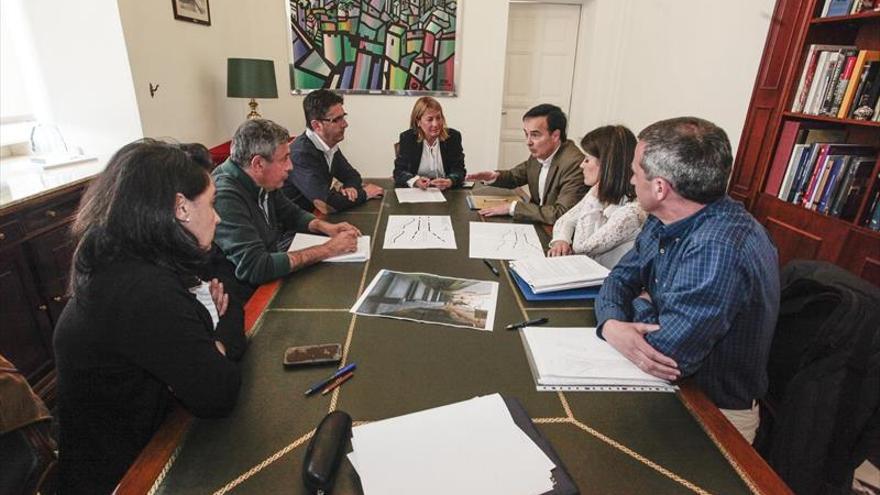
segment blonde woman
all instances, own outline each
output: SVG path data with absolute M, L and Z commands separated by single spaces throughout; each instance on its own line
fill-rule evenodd
M 396 187 L 417 187 L 423 189 L 434 187 L 443 190 L 460 186 L 466 175 L 461 134 L 456 130 L 447 127 L 442 108 L 436 99 L 429 97 L 421 97 L 416 102 L 411 113 L 410 128 L 399 135 L 399 150 L 393 174 Z

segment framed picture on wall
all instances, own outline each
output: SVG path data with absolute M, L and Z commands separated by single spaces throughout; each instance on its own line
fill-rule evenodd
M 172 0 L 174 15 L 174 19 L 210 26 L 210 15 L 209 0 Z

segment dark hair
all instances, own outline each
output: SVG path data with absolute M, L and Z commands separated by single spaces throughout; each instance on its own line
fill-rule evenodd
M 637 140 L 631 130 L 624 126 L 618 125 L 610 125 L 597 128 L 586 134 L 581 141 L 581 147 L 584 152 L 598 159 L 600 167 L 597 198 L 602 202 L 608 204 L 617 204 L 625 197 L 629 199 L 635 198 L 634 188 L 630 182 L 633 173 L 631 167 Z
M 344 102 L 343 97 L 331 91 L 324 89 L 318 89 L 307 94 L 303 101 L 303 107 L 307 128 L 312 129 L 311 120 L 320 120 L 324 118 L 331 107 L 337 104 L 341 104 Z
M 230 158 L 235 164 L 242 168 L 248 168 L 253 157 L 258 155 L 269 161 L 273 160 L 275 151 L 280 144 L 286 144 L 290 138 L 288 130 L 270 120 L 262 119 L 250 119 L 241 124 L 234 134 L 231 145 Z
M 198 164 L 210 173 L 215 167 L 211 154 L 207 147 L 200 143 L 182 143 L 178 146 L 185 152 Z
M 552 134 L 555 130 L 560 130 L 560 141 L 564 143 L 567 139 L 567 117 L 560 107 L 550 104 L 540 104 L 530 109 L 523 115 L 523 119 L 538 117 L 546 117 L 548 131 Z
M 139 259 L 171 268 L 182 276 L 190 276 L 206 255 L 195 237 L 178 222 L 175 216 L 176 195 L 180 193 L 191 200 L 206 190 L 211 182 L 207 172 L 176 144 L 170 144 L 149 139 L 143 139 L 124 146 L 112 156 L 105 170 L 94 180 L 85 193 L 72 228 L 73 235 L 77 242 L 71 276 L 71 288 L 74 294 L 85 286 L 93 273 L 104 266 L 121 259 Z
M 731 170 L 732 162 L 731 146 L 725 131 L 709 121 L 694 117 L 681 117 L 657 122 L 644 129 L 638 136 L 645 144 L 641 165 L 648 179 L 659 177 L 665 178 L 682 197 L 703 204 L 707 204 L 724 196 Z

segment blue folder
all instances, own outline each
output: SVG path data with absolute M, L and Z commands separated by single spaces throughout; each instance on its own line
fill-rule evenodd
M 534 293 L 528 284 L 522 278 L 518 276 L 514 270 L 508 268 L 508 271 L 519 288 L 522 294 L 527 301 L 544 301 L 567 300 L 588 300 L 597 298 L 602 285 L 591 287 L 581 288 L 550 292 L 538 294 Z

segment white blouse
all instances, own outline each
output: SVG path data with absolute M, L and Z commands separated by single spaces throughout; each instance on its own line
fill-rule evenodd
M 427 141 L 423 141 L 423 150 L 418 171 L 418 176 L 432 179 L 445 177 L 443 162 L 439 147 L 440 140 L 436 139 L 433 146 L 429 146 Z
M 604 204 L 597 198 L 597 187 L 592 187 L 582 200 L 560 217 L 554 224 L 552 242 L 559 240 L 570 243 L 575 253 L 596 257 L 636 238 L 647 216 L 636 200 L 630 200 L 624 197 L 619 204 Z

